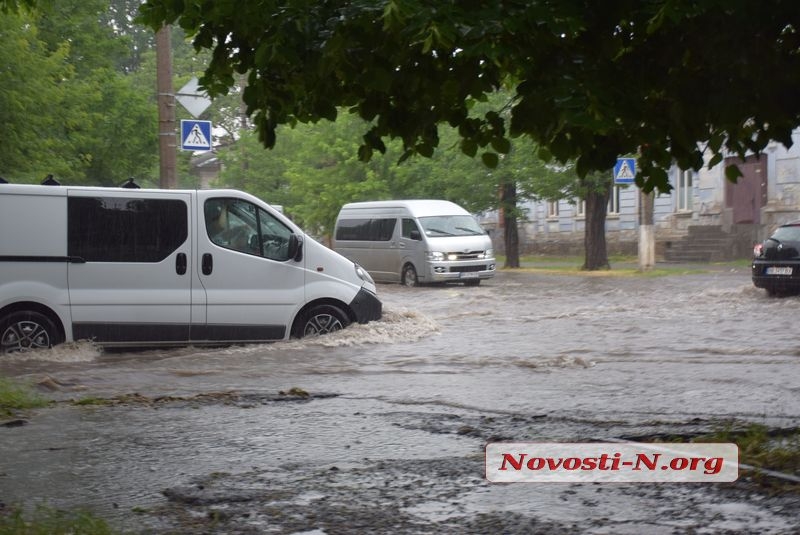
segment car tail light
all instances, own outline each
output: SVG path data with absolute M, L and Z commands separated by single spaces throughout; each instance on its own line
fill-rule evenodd
M 759 243 L 755 245 L 753 249 L 753 253 L 754 257 L 759 257 L 763 255 L 763 243 Z

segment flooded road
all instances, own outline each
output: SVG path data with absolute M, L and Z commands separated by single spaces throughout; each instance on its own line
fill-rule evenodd
M 385 312 L 383 320 L 314 340 L 217 349 L 186 348 L 135 353 L 104 353 L 86 343 L 0 361 L 0 374 L 36 382 L 57 405 L 29 414 L 26 426 L 0 429 L 0 501 L 9 504 L 47 503 L 59 507 L 86 507 L 128 531 L 155 533 L 573 533 L 794 533 L 800 531 L 799 503 L 795 498 L 773 499 L 740 484 L 488 484 L 484 477 L 483 446 L 491 441 L 572 442 L 626 440 L 655 436 L 691 435 L 754 422 L 775 428 L 797 426 L 800 421 L 800 342 L 795 335 L 800 312 L 800 297 L 770 298 L 752 286 L 747 268 L 655 277 L 586 274 L 576 276 L 505 272 L 475 288 L 378 286 Z

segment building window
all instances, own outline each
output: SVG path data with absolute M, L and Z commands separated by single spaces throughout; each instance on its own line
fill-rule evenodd
M 678 170 L 675 188 L 676 201 L 676 211 L 691 211 L 693 204 L 693 172 L 690 170 Z
M 559 214 L 559 201 L 547 201 L 547 218 L 558 218 Z
M 610 193 L 607 214 L 618 215 L 620 212 L 620 193 L 621 189 L 618 185 L 614 185 Z
M 580 218 L 585 217 L 586 213 L 586 201 L 580 198 L 576 199 L 574 204 L 575 206 L 575 217 Z

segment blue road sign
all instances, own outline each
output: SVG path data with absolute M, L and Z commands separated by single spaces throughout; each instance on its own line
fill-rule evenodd
M 199 151 L 212 150 L 211 121 L 191 120 L 181 120 L 181 150 Z
M 615 184 L 633 184 L 636 174 L 636 163 L 635 158 L 618 158 L 614 168 L 614 180 Z

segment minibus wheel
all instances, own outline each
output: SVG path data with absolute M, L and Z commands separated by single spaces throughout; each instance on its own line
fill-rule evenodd
M 412 264 L 406 264 L 403 268 L 401 279 L 401 284 L 407 287 L 415 287 L 418 283 L 418 279 L 416 270 Z
M 0 321 L 0 354 L 37 349 L 44 349 L 52 347 L 61 341 L 59 332 L 55 325 L 47 316 L 35 311 L 17 311 L 7 316 Z
M 299 337 L 307 337 L 330 333 L 344 329 L 350 323 L 346 314 L 336 306 L 327 304 L 314 305 L 305 315 L 298 331 Z

